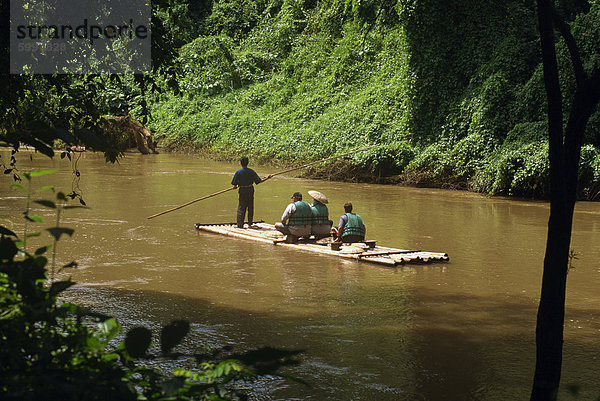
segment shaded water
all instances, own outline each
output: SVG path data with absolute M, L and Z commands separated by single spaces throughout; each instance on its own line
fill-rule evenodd
M 450 263 L 394 268 L 327 257 L 194 231 L 194 222 L 234 222 L 238 196 L 234 190 L 148 221 L 148 216 L 228 187 L 237 165 L 208 161 L 185 155 L 126 155 L 117 166 L 106 165 L 99 155 L 83 154 L 78 165 L 83 175 L 79 184 L 90 210 L 69 210 L 60 223 L 76 229 L 75 235 L 59 243 L 60 265 L 76 259 L 80 267 L 70 272 L 79 284 L 68 295 L 79 302 L 116 315 L 126 327 L 142 324 L 156 328 L 177 318 L 191 321 L 194 330 L 187 345 L 191 351 L 230 344 L 243 349 L 266 345 L 305 350 L 301 365 L 287 371 L 309 382 L 312 387 L 273 379 L 258 383 L 253 400 L 489 400 L 528 399 L 535 357 L 534 331 L 548 214 L 547 203 L 484 197 L 470 193 L 363 184 L 334 183 L 279 176 L 257 187 L 255 218 L 271 222 L 278 220 L 293 191 L 319 190 L 330 198 L 330 214 L 336 222 L 345 201 L 351 200 L 367 225 L 367 237 L 385 246 L 448 252 Z M 578 203 L 576 212 L 572 245 L 578 256 L 569 275 L 563 375 L 563 385 L 578 384 L 584 400 L 599 396 L 600 304 L 600 203 Z M 19 168 L 60 168 L 60 172 L 35 180 L 34 187 L 51 184 L 68 193 L 71 189 L 72 175 L 69 162 L 36 156 L 30 161 L 22 154 Z M 0 220 L 18 231 L 23 229 L 19 216 L 25 205 L 23 194 L 10 188 L 8 177 L 0 184 Z M 35 213 L 45 215 L 49 227 L 54 217 L 37 205 Z M 276 170 L 256 167 L 261 176 Z M 561 399 L 574 399 L 563 389 Z M 42 237 L 37 244 L 50 243 L 49 237 Z

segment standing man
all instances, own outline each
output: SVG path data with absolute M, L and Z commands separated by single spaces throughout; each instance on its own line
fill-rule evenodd
M 346 202 L 344 205 L 345 214 L 340 217 L 339 225 L 337 229 L 334 229 L 334 236 L 336 236 L 336 242 L 343 242 L 348 243 L 363 242 L 365 237 L 366 229 L 361 217 L 361 216 L 352 212 L 353 207 L 351 202 Z
M 298 237 L 305 236 L 310 236 L 311 232 L 312 213 L 310 205 L 306 202 L 302 200 L 302 194 L 298 192 L 295 192 L 292 197 L 293 202 L 287 206 L 282 216 L 281 222 L 275 222 L 275 228 L 282 233 L 286 235 L 286 242 L 297 242 Z
M 231 183 L 235 188 L 239 188 L 239 199 L 237 213 L 237 228 L 244 228 L 244 221 L 247 209 L 248 215 L 248 224 L 249 228 L 253 228 L 254 204 L 254 189 L 253 184 L 258 184 L 272 177 L 272 175 L 269 175 L 261 179 L 255 171 L 247 167 L 249 162 L 248 157 L 244 156 L 239 160 L 242 168 L 236 171 Z

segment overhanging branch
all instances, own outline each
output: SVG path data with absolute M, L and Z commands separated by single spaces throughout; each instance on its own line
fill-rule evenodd
M 552 8 L 552 16 L 553 22 L 561 34 L 566 44 L 570 54 L 575 76 L 578 85 L 584 85 L 586 77 L 578 48 L 569 26 L 558 13 L 556 9 Z

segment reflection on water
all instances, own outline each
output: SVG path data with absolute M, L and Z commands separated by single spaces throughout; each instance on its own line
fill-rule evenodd
M 331 218 L 338 220 L 344 202 L 350 200 L 367 225 L 368 237 L 382 245 L 449 253 L 451 263 L 390 268 L 295 251 L 196 231 L 193 223 L 234 222 L 238 196 L 232 191 L 148 221 L 148 216 L 228 187 L 237 165 L 212 162 L 184 155 L 127 155 L 117 166 L 105 165 L 100 155 L 84 154 L 78 165 L 83 174 L 80 185 L 89 210 L 68 210 L 62 224 L 76 229 L 74 236 L 59 243 L 60 264 L 76 260 L 80 267 L 70 272 L 78 284 L 68 296 L 101 311 L 114 314 L 128 327 L 143 324 L 156 329 L 174 319 L 188 319 L 194 330 L 185 347 L 194 349 L 232 344 L 245 349 L 266 345 L 305 350 L 302 364 L 289 372 L 310 382 L 312 387 L 276 380 L 260 382 L 254 399 L 373 400 L 499 400 L 528 398 L 534 364 L 534 329 L 549 206 L 542 202 L 518 201 L 459 192 L 362 184 L 330 183 L 280 176 L 256 187 L 256 218 L 271 222 L 279 219 L 293 192 L 317 189 L 329 197 Z M 582 203 L 577 205 L 572 246 L 579 256 L 569 276 L 563 384 L 579 383 L 584 400 L 600 395 L 596 372 L 600 327 L 598 315 L 600 204 Z M 0 184 L 0 219 L 20 233 L 24 197 L 10 188 L 7 179 Z M 32 161 L 20 159 L 22 171 L 31 166 L 60 168 L 60 172 L 46 177 L 38 186 L 51 184 L 70 193 L 72 176 L 68 162 L 35 156 Z M 48 226 L 53 219 L 49 211 L 36 205 L 34 213 L 44 215 Z M 49 242 L 49 236 L 32 242 L 31 247 Z M 260 176 L 276 171 L 255 166 Z

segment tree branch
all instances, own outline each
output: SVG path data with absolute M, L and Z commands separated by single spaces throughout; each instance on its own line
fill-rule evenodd
M 584 84 L 586 76 L 581 59 L 578 48 L 569 26 L 562 18 L 554 8 L 552 8 L 552 19 L 554 24 L 561 34 L 566 44 L 570 54 L 576 80 L 577 84 L 580 85 Z

